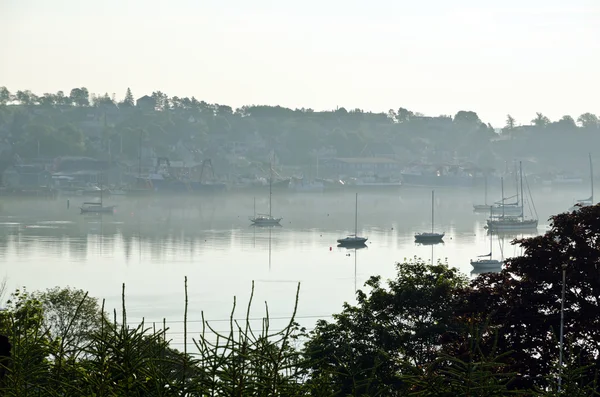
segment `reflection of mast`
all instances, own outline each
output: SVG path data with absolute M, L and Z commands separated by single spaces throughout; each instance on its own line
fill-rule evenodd
M 354 268 L 354 291 L 356 295 L 357 289 L 357 248 L 354 248 L 355 255 Z
M 431 248 L 431 265 L 434 265 L 434 245 L 432 245 Z
M 138 259 L 140 264 L 141 264 L 141 260 L 142 246 L 141 247 L 142 242 L 141 229 L 141 208 L 139 200 L 138 200 L 136 208 L 138 224 L 137 223 L 138 231 Z
M 272 243 L 271 240 L 272 234 L 272 230 L 273 229 L 269 228 L 269 272 L 271 269 L 271 247 Z

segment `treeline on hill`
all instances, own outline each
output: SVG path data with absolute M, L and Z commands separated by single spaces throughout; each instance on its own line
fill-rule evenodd
M 459 111 L 453 116 L 426 117 L 420 113 L 401 108 L 380 113 L 365 112 L 360 109 L 347 110 L 343 107 L 332 111 L 315 111 L 311 109 L 290 109 L 277 106 L 244 106 L 235 110 L 228 105 L 210 104 L 195 98 L 170 97 L 159 91 L 151 93 L 151 108 L 138 106 L 137 101 L 128 88 L 123 101 L 117 101 L 115 96 L 90 94 L 85 87 L 73 88 L 67 95 L 62 91 L 38 96 L 27 90 L 12 93 L 5 87 L 0 87 L 0 134 L 9 138 L 13 151 L 23 158 L 41 156 L 86 155 L 131 159 L 137 158 L 141 134 L 145 146 L 152 147 L 158 156 L 170 156 L 177 161 L 176 145 L 182 145 L 200 150 L 205 156 L 235 162 L 232 146 L 239 142 L 247 149 L 244 153 L 249 156 L 264 156 L 264 152 L 254 147 L 274 149 L 282 163 L 292 165 L 313 164 L 317 156 L 350 157 L 378 153 L 377 146 L 391 148 L 401 157 L 409 161 L 424 158 L 439 161 L 450 160 L 454 157 L 466 158 L 483 166 L 498 166 L 515 158 L 533 158 L 542 163 L 555 164 L 562 161 L 568 166 L 573 157 L 582 157 L 582 149 L 600 144 L 600 123 L 598 117 L 590 112 L 576 118 L 567 115 L 554 123 L 540 112 L 531 120 L 516 120 L 509 115 L 500 135 L 472 111 Z
M 397 264 L 397 277 L 384 285 L 379 277 L 372 277 L 366 284 L 369 290 L 357 292 L 357 305 L 346 304 L 331 322 L 318 321 L 314 330 L 308 333 L 296 325 L 293 312 L 287 328 L 271 333 L 265 320 L 263 330 L 251 330 L 248 321 L 230 321 L 230 331 L 216 337 L 208 322 L 202 335 L 189 335 L 184 327 L 185 340 L 194 341 L 194 351 L 177 351 L 169 346 L 168 333 L 145 324 L 133 327 L 127 322 L 125 298 L 121 317 L 107 315 L 97 301 L 80 290 L 55 288 L 42 293 L 29 293 L 23 290 L 13 293 L 0 317 L 1 330 L 12 347 L 7 355 L 5 338 L 1 378 L 2 395 L 89 396 L 223 396 L 227 395 L 294 396 L 592 396 L 600 392 L 598 381 L 600 332 L 598 322 L 600 286 L 599 269 L 600 204 L 553 217 L 552 228 L 544 235 L 516 241 L 524 248 L 523 256 L 507 259 L 504 271 L 480 275 L 469 283 L 465 276 L 444 264 L 427 264 L 419 260 Z M 559 366 L 559 342 L 563 269 L 566 273 L 563 366 Z M 189 317 L 186 298 L 185 321 Z

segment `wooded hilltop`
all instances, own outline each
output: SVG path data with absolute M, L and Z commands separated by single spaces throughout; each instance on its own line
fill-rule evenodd
M 7 87 L 0 87 L 0 156 L 5 159 L 16 154 L 22 158 L 63 156 L 67 155 L 119 159 L 136 159 L 140 149 L 140 130 L 144 147 L 152 149 L 156 155 L 179 161 L 190 155 L 200 159 L 211 158 L 223 172 L 243 168 L 248 161 L 267 158 L 273 151 L 282 164 L 297 166 L 313 165 L 317 157 L 354 157 L 382 155 L 393 156 L 403 163 L 419 160 L 438 162 L 459 160 L 472 162 L 480 166 L 500 169 L 515 158 L 527 159 L 538 169 L 527 168 L 532 172 L 544 172 L 550 170 L 585 170 L 588 147 L 600 146 L 600 121 L 594 113 L 587 113 L 574 117 L 566 115 L 556 121 L 552 121 L 539 112 L 529 120 L 516 120 L 508 114 L 505 127 L 495 129 L 470 110 L 459 111 L 454 115 L 427 116 L 401 107 L 380 113 L 365 112 L 360 109 L 340 108 L 328 111 L 316 111 L 307 108 L 291 109 L 278 106 L 249 105 L 236 109 L 226 105 L 209 103 L 195 98 L 171 96 L 159 91 L 136 98 L 128 88 L 122 100 L 117 100 L 114 94 L 94 95 L 84 87 L 37 95 L 28 90 L 9 91 Z

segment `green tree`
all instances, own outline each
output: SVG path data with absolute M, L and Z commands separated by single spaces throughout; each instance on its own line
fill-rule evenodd
M 170 104 L 169 97 L 164 93 L 160 91 L 156 91 L 152 93 L 151 97 L 155 100 L 156 106 L 158 108 L 162 110 L 166 110 L 170 109 Z
M 454 313 L 457 305 L 456 292 L 466 285 L 466 279 L 459 271 L 444 264 L 431 265 L 419 260 L 397 264 L 397 278 L 388 282 L 388 288 L 382 287 L 380 277 L 372 277 L 365 285 L 371 289 L 368 295 L 361 291 L 357 292 L 357 306 L 345 304 L 342 312 L 334 316 L 334 322 L 319 321 L 306 344 L 304 352 L 309 364 L 311 382 L 322 387 L 327 384 L 331 393 L 342 395 L 400 395 L 406 392 L 406 386 L 402 379 L 403 375 L 414 374 L 416 369 L 434 360 L 441 348 L 440 337 L 450 331 L 455 331 Z
M 506 131 L 511 131 L 515 128 L 516 124 L 516 120 L 509 114 L 507 116 L 505 128 Z
M 396 116 L 396 120 L 400 123 L 408 122 L 414 116 L 413 112 L 412 112 L 402 107 L 398 109 Z
M 594 114 L 588 112 L 583 114 L 578 117 L 577 122 L 584 128 L 599 128 L 600 126 L 600 122 L 599 117 Z
M 458 111 L 454 117 L 454 122 L 461 122 L 466 123 L 477 124 L 477 125 L 481 124 L 481 121 L 476 112 L 470 111 L 466 111 L 460 110 L 462 111 Z
M 543 235 L 515 241 L 524 249 L 524 255 L 505 260 L 505 269 L 499 273 L 490 273 L 479 276 L 467 290 L 464 296 L 465 305 L 456 314 L 477 323 L 489 317 L 490 327 L 498 334 L 497 345 L 500 351 L 512 351 L 506 362 L 514 373 L 518 373 L 516 385 L 525 389 L 548 386 L 546 375 L 550 373 L 554 362 L 558 362 L 559 348 L 558 339 L 561 313 L 562 269 L 566 268 L 566 285 L 564 323 L 565 341 L 572 341 L 565 350 L 565 362 L 577 357 L 581 367 L 589 366 L 586 375 L 588 381 L 592 381 L 600 368 L 594 352 L 600 344 L 600 329 L 597 324 L 597 314 L 600 310 L 600 303 L 597 298 L 600 290 L 600 280 L 597 270 L 600 266 L 600 246 L 596 243 L 600 237 L 600 205 L 580 208 L 577 212 L 560 214 L 552 217 L 551 229 Z M 483 339 L 489 346 L 495 338 L 484 334 Z
M 10 92 L 5 86 L 1 86 L 3 87 L 0 87 L 0 105 L 6 105 L 9 101 L 10 103 L 11 96 Z
M 35 299 L 41 302 L 44 314 L 44 325 L 53 339 L 60 339 L 64 346 L 66 352 L 71 353 L 80 351 L 85 347 L 85 343 L 89 342 L 92 332 L 100 327 L 102 319 L 102 314 L 96 298 L 89 297 L 85 291 L 68 287 L 64 288 L 56 287 L 43 292 L 34 294 Z
M 442 351 L 435 360 L 417 371 L 417 376 L 407 376 L 405 381 L 411 385 L 411 392 L 415 395 L 438 396 L 485 396 L 528 395 L 521 391 L 513 390 L 510 385 L 514 378 L 514 374 L 504 371 L 507 366 L 503 361 L 509 352 L 498 352 L 494 349 L 489 353 L 484 353 L 480 346 L 480 328 L 486 329 L 486 324 L 482 327 L 478 324 L 470 326 L 463 334 L 453 334 L 459 336 L 464 345 L 463 351 L 450 354 Z M 446 336 L 444 350 L 450 350 L 446 347 L 455 342 Z
M 54 94 L 50 93 L 44 93 L 39 99 L 39 101 L 40 105 L 45 106 L 54 106 L 56 103 L 56 97 Z
M 56 104 L 59 105 L 71 105 L 71 101 L 70 97 L 67 97 L 65 96 L 63 91 L 58 91 L 55 95 Z
M 7 336 L 11 344 L 11 361 L 4 378 L 0 384 L 0 394 L 10 396 L 28 395 L 34 392 L 49 395 L 48 387 L 50 380 L 50 365 L 49 356 L 56 352 L 56 345 L 52 343 L 43 325 L 43 309 L 42 304 L 24 289 L 18 289 L 9 297 L 4 311 L 0 312 L 0 334 Z
M 71 103 L 75 104 L 75 105 L 80 107 L 89 106 L 90 102 L 89 103 L 89 98 L 90 96 L 88 91 L 86 87 L 82 87 L 80 88 L 73 88 L 71 91 L 69 96 Z
M 537 112 L 535 118 L 530 121 L 537 127 L 538 127 L 542 128 L 547 126 L 550 122 L 549 118 L 545 116 L 541 113 Z
M 29 90 L 23 90 L 25 91 L 18 90 L 15 96 L 16 99 L 20 104 L 30 106 L 36 104 L 38 100 L 37 96 L 34 94 Z

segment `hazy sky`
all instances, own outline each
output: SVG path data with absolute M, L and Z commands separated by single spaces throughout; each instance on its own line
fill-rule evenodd
M 213 103 L 228 104 L 235 108 L 245 104 L 268 104 L 324 110 L 340 106 L 378 111 L 401 107 L 431 115 L 453 114 L 460 110 L 475 110 L 483 120 L 501 127 L 508 112 L 521 123 L 529 122 L 539 110 L 554 120 L 567 113 L 575 117 L 586 111 L 600 113 L 600 0 L 421 0 L 343 0 L 261 0 L 0 0 L 0 25 L 3 31 L 0 66 L 0 86 L 5 85 L 12 91 L 30 89 L 38 94 L 84 86 L 94 93 L 116 93 L 120 99 L 129 86 L 137 97 L 159 90 L 173 96 L 192 96 Z

